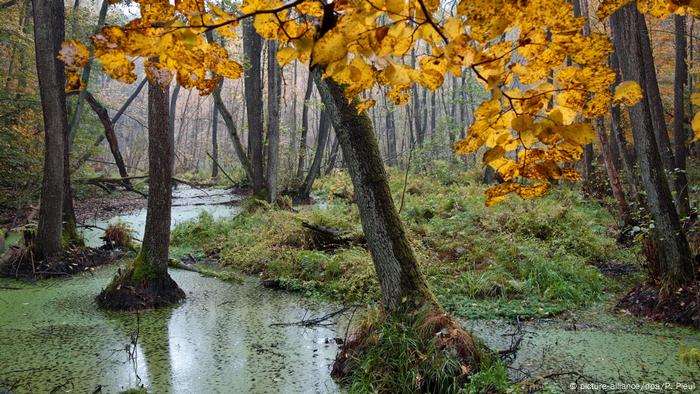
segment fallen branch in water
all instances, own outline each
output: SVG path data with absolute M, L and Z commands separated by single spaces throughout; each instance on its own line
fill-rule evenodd
M 351 309 L 356 309 L 362 306 L 361 304 L 350 304 L 352 305 L 347 305 L 335 311 L 319 317 L 306 319 L 301 320 L 296 322 L 280 323 L 274 323 L 269 326 L 301 326 L 305 327 L 320 326 L 327 326 L 332 323 L 324 323 L 332 318 L 342 314 L 346 312 Z
M 195 272 L 207 277 L 211 277 L 230 282 L 242 283 L 243 280 L 232 272 L 224 271 L 218 271 L 197 266 L 193 264 L 186 263 L 180 260 L 170 259 L 168 265 L 172 268 Z M 197 261 L 194 257 L 190 255 L 190 260 Z

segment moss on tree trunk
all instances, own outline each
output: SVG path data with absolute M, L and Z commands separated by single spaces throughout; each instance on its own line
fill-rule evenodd
M 127 267 L 125 271 L 119 271 L 112 282 L 97 298 L 98 305 L 109 309 L 132 310 L 153 308 L 173 304 L 185 298 L 185 294 L 167 273 L 171 217 L 172 167 L 173 156 L 171 152 L 172 139 L 169 134 L 168 117 L 168 90 L 149 83 L 148 115 L 149 137 L 148 149 L 149 159 L 149 185 L 148 206 L 143 243 L 139 254 Z

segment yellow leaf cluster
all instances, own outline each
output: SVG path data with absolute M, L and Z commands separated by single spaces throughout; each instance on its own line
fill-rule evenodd
M 234 37 L 238 21 L 253 17 L 253 26 L 261 36 L 280 43 L 277 59 L 282 66 L 297 60 L 324 69 L 323 76 L 344 85 L 346 97 L 351 100 L 379 85 L 393 104 L 402 105 L 409 101 L 411 88 L 417 84 L 431 90 L 440 87 L 448 74 L 461 77 L 465 71 L 473 73 L 491 95 L 475 111 L 475 120 L 464 139 L 456 143 L 456 152 L 463 154 L 487 147 L 484 163 L 494 167 L 506 181 L 506 186 L 500 186 L 487 195 L 490 202 L 499 201 L 511 192 L 529 198 L 545 193 L 554 179 L 575 180 L 579 176 L 565 164 L 580 159 L 584 145 L 593 141 L 594 131 L 585 119 L 605 114 L 613 102 L 633 103 L 641 98 L 641 89 L 633 83 L 623 82 L 612 95 L 609 89 L 616 77 L 606 63 L 612 47 L 606 34 L 582 34 L 585 20 L 573 16 L 573 6 L 566 0 L 460 0 L 453 12 L 448 13 L 439 0 L 343 0 L 324 2 L 316 0 L 243 0 L 236 11 L 228 11 L 203 0 L 136 0 L 141 16 L 123 26 L 108 26 L 92 38 L 96 57 L 111 77 L 127 82 L 134 81 L 135 58 L 151 59 L 146 71 L 151 80 L 164 85 L 172 74 L 183 87 L 199 89 L 201 94 L 210 94 L 222 77 L 238 78 L 243 70 L 223 46 L 207 42 L 203 33 L 213 30 L 225 37 Z M 699 4 L 700 0 L 637 0 L 640 9 L 653 15 L 691 11 Z M 607 16 L 630 0 L 603 0 L 598 10 L 600 16 Z M 368 99 L 355 101 L 360 111 L 369 109 L 375 102 Z M 77 54 L 66 53 L 66 61 L 79 64 Z M 694 120 L 694 129 L 700 130 L 700 120 Z

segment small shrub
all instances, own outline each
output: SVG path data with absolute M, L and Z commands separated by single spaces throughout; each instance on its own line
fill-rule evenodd
M 127 224 L 123 222 L 117 222 L 112 224 L 111 224 L 105 229 L 105 233 L 102 238 L 104 242 L 104 247 L 108 249 L 131 249 L 133 246 L 133 229 Z

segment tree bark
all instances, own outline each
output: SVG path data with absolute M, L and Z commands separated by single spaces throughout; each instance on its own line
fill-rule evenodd
M 357 100 L 349 104 L 344 95 L 344 88 L 330 79 L 323 80 L 320 73 L 314 76 L 323 101 L 330 114 L 331 120 L 342 149 L 354 187 L 354 193 L 363 227 L 382 292 L 383 307 L 390 313 L 397 313 L 416 310 L 428 306 L 440 309 L 437 301 L 430 290 L 424 277 L 418 268 L 417 260 L 405 232 L 394 203 L 372 125 L 366 113 L 358 113 L 356 108 Z
M 314 157 L 310 168 L 304 181 L 299 190 L 295 199 L 295 203 L 304 203 L 310 199 L 310 194 L 314 181 L 319 175 L 324 151 L 327 144 L 328 137 L 330 133 L 330 120 L 327 109 L 324 109 L 321 113 L 318 129 L 318 139 Z
M 218 142 L 218 112 L 215 103 L 212 108 L 212 166 L 212 170 L 211 177 L 214 178 L 218 177 L 218 168 L 217 164 L 218 158 L 218 149 L 219 151 Z
M 104 129 L 104 135 L 106 138 L 117 167 L 121 178 L 128 178 L 129 176 L 122 156 L 114 129 L 114 125 L 108 115 L 107 109 L 99 103 L 91 93 L 87 91 L 86 95 L 86 99 L 89 104 L 100 120 Z M 124 185 L 127 190 L 131 190 L 131 185 L 128 179 L 124 179 Z
M 654 233 L 659 249 L 661 280 L 666 289 L 694 280 L 694 269 L 690 249 L 675 208 L 655 139 L 649 100 L 641 100 L 641 102 L 629 108 L 630 116 L 641 175 L 647 195 L 647 203 L 655 225 Z M 635 80 L 643 87 L 647 79 L 644 55 L 639 33 L 641 27 L 636 4 L 628 4 L 612 15 L 610 21 L 614 44 L 617 50 L 622 76 L 627 80 Z
M 617 202 L 618 209 L 621 221 L 626 225 L 630 223 L 629 209 L 619 176 L 619 172 L 612 158 L 612 156 L 608 141 L 608 137 L 605 128 L 604 117 L 600 116 L 595 119 L 596 129 L 601 146 L 602 155 L 608 178 L 614 197 Z
M 686 149 L 687 133 L 684 123 L 685 116 L 684 99 L 684 85 L 687 81 L 686 46 L 686 17 L 681 15 L 674 15 L 675 33 L 675 65 L 674 88 L 674 118 L 673 122 L 675 153 L 675 168 L 674 173 L 679 189 L 675 192 L 676 203 L 681 219 L 690 215 L 690 208 L 688 192 L 688 182 L 686 174 L 686 161 L 687 153 Z
M 63 3 L 50 0 L 33 0 L 33 9 L 36 63 L 42 107 L 45 135 L 44 165 L 38 231 L 35 247 L 36 256 L 41 259 L 53 256 L 62 251 L 62 225 L 64 194 L 64 148 L 64 138 L 67 126 L 64 86 L 65 82 L 65 70 L 63 65 L 57 58 L 58 52 L 65 28 Z
M 298 155 L 297 170 L 296 175 L 297 181 L 300 185 L 304 177 L 307 142 L 309 123 L 309 104 L 308 102 L 311 96 L 313 89 L 313 78 L 310 71 L 304 96 L 302 116 L 300 135 Z
M 271 203 L 276 202 L 277 196 L 277 185 L 279 166 L 280 123 L 280 110 L 282 79 L 282 72 L 276 59 L 278 44 L 276 41 L 268 41 L 268 133 L 267 156 L 267 201 Z
M 246 19 L 243 23 L 243 41 L 244 53 L 249 65 L 244 71 L 244 88 L 248 126 L 248 151 L 252 172 L 252 186 L 254 195 L 259 198 L 265 198 L 266 194 L 264 190 L 263 153 L 263 116 L 261 63 L 262 39 L 255 31 L 252 20 Z
M 168 268 L 171 216 L 172 194 L 173 159 L 171 146 L 174 142 L 170 137 L 169 110 L 169 96 L 168 89 L 149 82 L 148 97 L 148 146 L 149 168 L 149 189 L 144 237 L 140 252 L 124 273 L 117 276 L 114 280 L 97 298 L 98 304 L 109 309 L 124 309 L 128 310 L 153 308 L 173 304 L 184 298 L 185 294 L 168 274 Z
M 683 185 L 676 170 L 675 172 L 676 164 L 668 133 L 663 105 L 660 94 L 653 54 L 649 34 L 644 15 L 636 10 L 636 15 L 638 22 L 644 72 L 646 80 L 640 85 L 646 88 L 646 96 L 649 103 L 656 141 L 664 167 L 671 176 L 670 180 L 670 184 L 677 195 L 682 194 L 687 184 Z M 676 206 L 677 211 L 686 209 Z
M 169 137 L 173 142 L 170 146 L 171 151 L 170 152 L 172 159 L 173 173 L 175 170 L 175 159 L 176 155 L 175 148 L 175 124 L 177 117 L 177 102 L 181 86 L 176 82 L 174 87 L 169 105 L 169 110 L 168 127 Z

